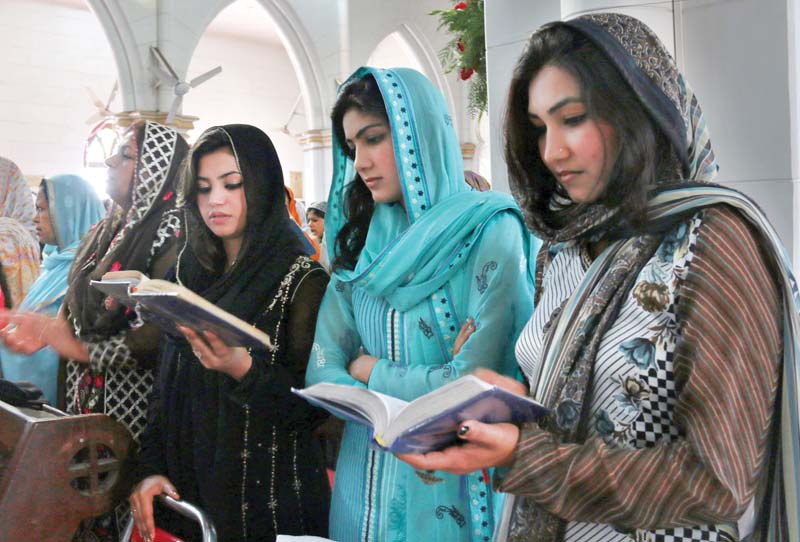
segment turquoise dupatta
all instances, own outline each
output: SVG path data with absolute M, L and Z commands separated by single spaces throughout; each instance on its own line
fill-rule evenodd
M 395 309 L 404 311 L 426 298 L 458 273 L 487 222 L 499 212 L 513 212 L 524 226 L 518 206 L 510 195 L 497 192 L 473 192 L 465 181 L 461 148 L 443 97 L 424 75 L 407 68 L 381 69 L 361 67 L 347 81 L 370 75 L 374 77 L 382 94 L 389 118 L 395 156 L 401 182 L 405 207 L 397 204 L 376 204 L 365 245 L 354 270 L 335 270 L 334 279 L 358 286 L 371 296 L 386 298 Z M 332 261 L 338 255 L 334 240 L 346 220 L 342 203 L 348 186 L 355 176 L 353 163 L 335 137 L 333 143 L 334 170 L 326 222 L 326 234 L 331 240 L 329 247 Z M 526 253 L 533 255 L 540 244 L 530 236 Z M 535 257 L 528 259 L 532 276 Z
M 74 175 L 57 175 L 45 180 L 48 197 L 48 211 L 57 245 L 45 245 L 40 274 L 19 306 L 19 310 L 39 312 L 55 316 L 61 307 L 68 285 L 67 279 L 81 239 L 104 215 L 105 209 L 93 187 L 81 177 Z M 55 351 L 48 347 L 30 356 L 15 354 L 0 346 L 0 361 L 4 378 L 14 381 L 30 381 L 39 387 L 52 405 L 56 404 L 56 385 L 58 365 L 58 356 Z

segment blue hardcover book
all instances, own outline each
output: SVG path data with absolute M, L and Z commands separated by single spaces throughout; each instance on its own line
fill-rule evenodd
M 373 433 L 373 442 L 377 447 L 395 453 L 423 453 L 444 448 L 458 440 L 457 431 L 462 421 L 475 419 L 487 423 L 534 421 L 543 417 L 547 412 L 546 408 L 530 398 L 514 394 L 471 375 L 467 375 L 410 402 L 405 401 L 363 388 L 331 383 L 318 383 L 302 390 L 292 389 L 294 393 L 340 417 L 370 427 Z
M 150 279 L 138 271 L 118 271 L 104 274 L 101 281 L 91 281 L 92 286 L 117 299 L 127 306 L 135 308 L 144 321 L 155 324 L 171 335 L 183 337 L 176 325 L 187 327 L 195 331 L 210 331 L 217 335 L 227 346 L 238 346 L 273 349 L 269 335 L 250 324 L 227 312 L 183 286 L 168 281 L 157 279 Z

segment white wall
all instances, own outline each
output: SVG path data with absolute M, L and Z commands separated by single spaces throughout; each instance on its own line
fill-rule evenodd
M 299 92 L 297 79 L 285 50 L 280 46 L 241 40 L 228 36 L 206 34 L 200 41 L 189 66 L 189 78 L 194 77 L 218 65 L 223 66 L 223 72 L 189 92 L 184 100 L 183 113 L 200 117 L 189 136 L 192 141 L 206 128 L 216 125 L 238 123 L 252 124 L 267 132 L 274 144 L 281 160 L 285 178 L 288 183 L 288 171 L 303 171 L 303 153 L 301 147 L 294 139 L 278 131 L 286 122 Z M 305 131 L 301 104 L 300 115 L 296 116 L 290 125 L 292 133 Z
M 16 162 L 27 176 L 38 176 L 69 172 L 78 173 L 82 170 L 84 143 L 90 128 L 84 121 L 96 111 L 83 87 L 90 87 L 105 101 L 117 76 L 114 59 L 99 22 L 85 5 L 41 0 L 1 0 L 0 5 L 0 141 L 0 154 Z M 118 110 L 120 102 L 118 97 L 111 108 Z

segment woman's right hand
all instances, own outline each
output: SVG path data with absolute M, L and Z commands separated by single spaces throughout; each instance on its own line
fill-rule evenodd
M 476 325 L 473 318 L 470 316 L 462 326 L 454 341 L 453 356 L 457 355 L 470 336 L 476 331 Z
M 0 338 L 8 349 L 19 354 L 30 355 L 48 345 L 46 333 L 51 325 L 55 322 L 54 318 L 39 313 L 27 312 L 17 312 L 9 311 L 4 314 L 5 325 L 0 331 Z
M 155 527 L 153 511 L 153 503 L 154 497 L 165 493 L 176 500 L 181 498 L 172 483 L 167 477 L 160 475 L 152 475 L 139 482 L 134 489 L 129 498 L 131 508 L 131 512 L 137 529 L 142 538 L 148 542 L 152 542 L 155 531 Z

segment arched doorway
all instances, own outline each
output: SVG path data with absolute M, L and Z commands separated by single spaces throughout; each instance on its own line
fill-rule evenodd
M 296 136 L 308 129 L 299 83 L 289 56 L 271 19 L 258 0 L 237 0 L 222 10 L 207 27 L 195 49 L 188 70 L 189 78 L 220 64 L 223 68 L 223 72 L 189 92 L 184 100 L 182 113 L 199 117 L 189 138 L 193 139 L 206 128 L 215 125 L 237 123 L 252 124 L 264 130 L 271 138 L 280 156 L 287 185 L 303 171 L 303 150 Z

